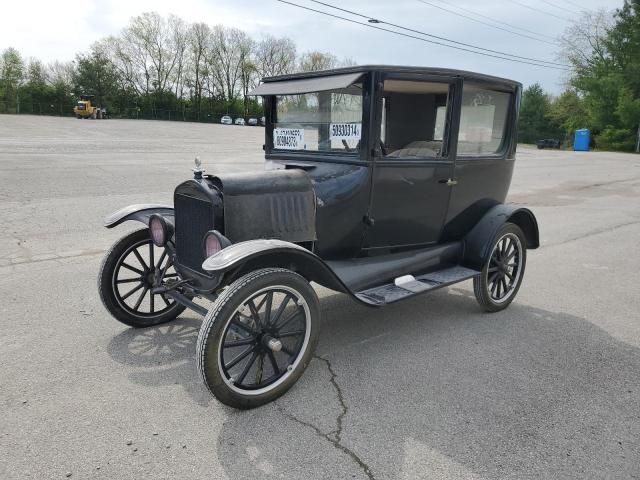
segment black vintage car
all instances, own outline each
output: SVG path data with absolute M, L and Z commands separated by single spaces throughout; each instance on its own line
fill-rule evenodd
M 117 242 L 103 261 L 99 282 L 100 294 L 107 309 L 119 321 L 137 328 L 171 321 L 187 307 L 205 316 L 197 342 L 196 363 L 208 388 L 224 404 L 248 409 L 269 402 L 286 392 L 301 375 L 311 359 L 318 338 L 320 305 L 310 281 L 347 295 L 364 306 L 379 307 L 472 278 L 475 295 L 482 308 L 493 313 L 506 308 L 515 297 L 524 277 L 527 250 L 539 247 L 538 221 L 528 209 L 504 204 L 513 173 L 516 147 L 516 126 L 521 90 L 518 82 L 467 72 L 428 68 L 365 66 L 268 78 L 252 93 L 264 97 L 267 170 L 250 173 L 208 175 L 197 165 L 193 177 L 175 188 L 174 205 L 131 205 L 105 219 L 108 229 L 132 219 L 145 225 Z M 207 309 L 193 299 L 213 301 Z

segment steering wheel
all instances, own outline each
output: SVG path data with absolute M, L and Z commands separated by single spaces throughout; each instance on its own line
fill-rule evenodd
M 387 154 L 387 150 L 385 145 L 383 141 L 381 139 L 379 143 L 380 144 L 380 148 L 383 155 L 384 156 L 388 155 Z M 354 149 L 350 148 L 346 140 L 342 138 L 342 144 L 346 151 L 350 152 L 354 151 Z M 355 150 L 358 150 L 360 145 L 360 141 L 359 141 L 355 148 Z
M 349 152 L 358 151 L 360 148 L 360 139 L 357 144 L 354 148 L 349 147 L 348 142 L 344 139 L 342 139 L 342 144 L 347 152 Z
M 381 139 L 379 142 L 381 151 L 384 157 L 385 156 L 387 155 L 387 150 L 385 145 L 383 141 Z

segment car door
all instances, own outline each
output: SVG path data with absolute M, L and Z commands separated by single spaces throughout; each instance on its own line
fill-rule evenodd
M 457 239 L 463 237 L 480 219 L 490 208 L 505 201 L 513 172 L 515 156 L 517 106 L 518 88 L 510 89 L 504 86 L 497 86 L 465 80 L 461 96 L 461 110 L 457 141 L 454 179 L 456 183 L 450 199 L 444 235 L 444 239 Z
M 367 231 L 363 247 L 368 250 L 431 244 L 439 240 L 448 206 L 454 163 L 450 155 L 450 132 L 455 84 L 454 79 L 417 76 L 386 75 L 379 84 L 376 122 L 379 126 L 379 143 L 373 147 L 373 160 L 372 189 Z

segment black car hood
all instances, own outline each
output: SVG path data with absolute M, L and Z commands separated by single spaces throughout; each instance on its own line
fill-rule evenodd
M 315 216 L 316 212 L 316 203 L 315 194 L 311 180 L 304 171 L 297 169 L 222 174 L 208 177 L 223 195 L 225 235 L 234 243 L 247 240 L 266 238 L 275 238 L 292 242 L 304 242 L 316 240 Z

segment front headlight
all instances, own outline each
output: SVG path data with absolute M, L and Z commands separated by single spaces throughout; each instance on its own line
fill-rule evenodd
M 166 244 L 171 238 L 173 234 L 173 226 L 162 216 L 158 214 L 152 214 L 149 219 L 149 228 L 152 241 L 156 246 L 161 247 L 165 246 Z
M 226 237 L 216 230 L 212 230 L 205 234 L 203 242 L 203 248 L 206 259 L 224 249 L 232 244 Z

